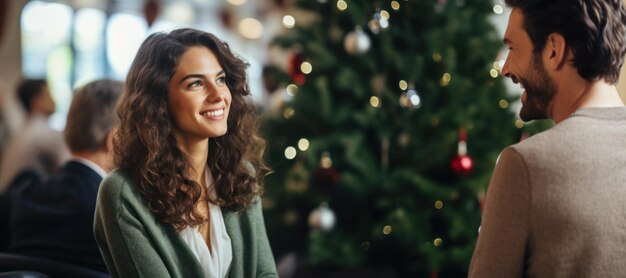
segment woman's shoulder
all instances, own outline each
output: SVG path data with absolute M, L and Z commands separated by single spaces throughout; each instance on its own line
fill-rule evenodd
M 238 211 L 234 211 L 238 214 L 244 214 L 248 215 L 248 217 L 256 218 L 262 215 L 262 203 L 261 196 L 257 195 L 255 195 L 247 206 L 242 209 Z
M 113 203 L 118 203 L 121 201 L 137 201 L 141 198 L 139 193 L 134 183 L 130 177 L 127 173 L 123 171 L 118 169 L 113 171 L 107 175 L 101 184 L 98 195 L 102 202 Z
M 112 193 L 122 191 L 122 189 L 128 186 L 132 186 L 133 182 L 127 173 L 121 170 L 117 169 L 108 174 L 103 180 L 101 184 L 101 190 L 104 190 L 105 192 Z

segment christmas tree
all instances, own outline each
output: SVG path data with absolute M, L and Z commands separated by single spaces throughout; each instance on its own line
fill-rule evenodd
M 330 272 L 354 269 L 400 277 L 422 277 L 435 275 L 453 277 L 466 275 L 480 223 L 480 203 L 500 151 L 506 146 L 518 142 L 526 127 L 508 106 L 515 98 L 508 95 L 499 72 L 501 65 L 496 58 L 503 45 L 489 18 L 498 7 L 490 0 L 411 1 L 301 0 L 293 4 L 311 20 L 301 22 L 299 17 L 285 16 L 283 23 L 291 30 L 274 39 L 273 43 L 292 52 L 286 72 L 269 71 L 272 81 L 285 84 L 287 98 L 276 115 L 266 117 L 262 126 L 269 143 L 269 160 L 275 172 L 266 178 L 265 213 L 270 240 L 277 257 L 289 251 L 304 254 L 310 265 Z

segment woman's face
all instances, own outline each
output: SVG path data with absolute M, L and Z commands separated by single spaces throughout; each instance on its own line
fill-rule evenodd
M 178 67 L 169 83 L 168 96 L 168 109 L 173 122 L 173 133 L 179 143 L 192 143 L 196 141 L 224 135 L 227 131 L 227 120 L 232 96 L 226 84 L 226 75 L 215 55 L 211 50 L 205 47 L 191 47 L 180 57 Z

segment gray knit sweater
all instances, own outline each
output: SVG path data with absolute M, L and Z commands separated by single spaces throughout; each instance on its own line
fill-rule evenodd
M 498 161 L 487 192 L 481 227 L 469 272 L 469 277 L 626 277 L 626 107 L 613 108 L 590 108 L 578 110 L 567 119 L 550 129 L 504 150 Z

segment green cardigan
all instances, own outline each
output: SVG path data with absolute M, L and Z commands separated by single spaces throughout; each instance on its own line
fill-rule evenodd
M 146 206 L 143 197 L 131 179 L 117 169 L 104 179 L 99 190 L 96 207 L 94 225 L 94 234 L 107 267 L 112 277 L 148 277 L 152 278 L 165 277 L 206 277 L 198 260 L 172 226 L 156 219 Z M 241 212 L 222 209 L 226 229 L 231 239 L 233 255 L 228 277 L 278 277 L 274 260 L 267 236 L 260 202 L 258 200 Z

